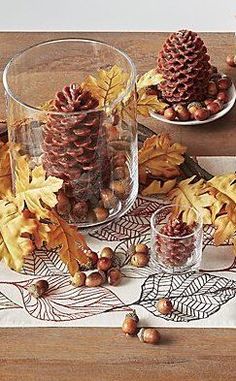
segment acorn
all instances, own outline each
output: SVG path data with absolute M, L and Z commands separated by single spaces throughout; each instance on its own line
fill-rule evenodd
M 112 286 L 116 286 L 120 284 L 122 275 L 120 270 L 117 268 L 110 268 L 107 273 L 107 276 L 108 284 Z
M 125 318 L 122 325 L 122 331 L 127 335 L 133 336 L 136 335 L 137 331 L 137 326 L 139 319 L 134 309 L 131 313 L 126 314 Z
M 134 247 L 135 252 L 138 253 L 143 253 L 147 255 L 149 253 L 149 249 L 147 245 L 145 244 L 139 243 L 141 244 L 136 244 Z
M 166 315 L 172 312 L 173 308 L 172 302 L 168 299 L 167 298 L 163 298 L 159 300 L 158 300 L 156 304 L 155 305 L 157 309 L 161 314 Z
M 209 94 L 207 95 L 214 96 L 217 94 L 218 90 L 217 84 L 213 81 L 209 81 L 207 92 Z
M 224 78 L 223 76 L 220 80 L 219 78 L 218 84 L 218 88 L 221 90 L 228 90 L 232 84 L 232 80 L 228 77 L 226 75 Z
M 108 210 L 102 207 L 97 207 L 93 209 L 94 213 L 95 213 L 96 219 L 99 222 L 105 221 L 108 218 L 109 214 Z
M 226 58 L 226 62 L 229 66 L 234 67 L 236 67 L 236 56 L 230 55 L 229 54 Z
M 114 252 L 112 248 L 108 247 L 104 247 L 101 252 L 100 255 L 100 257 L 107 257 L 111 259 L 114 257 Z
M 111 258 L 107 257 L 102 257 L 98 259 L 97 265 L 97 269 L 105 272 L 109 270 L 110 269 L 112 265 L 112 261 Z
M 96 287 L 100 286 L 105 283 L 106 278 L 104 273 L 99 271 L 97 271 L 92 273 L 87 276 L 85 282 L 85 286 L 90 287 Z
M 154 345 L 159 343 L 161 338 L 160 334 L 158 330 L 154 328 L 143 328 L 139 331 L 138 336 L 138 337 L 140 341 L 148 344 L 152 344 Z
M 71 284 L 76 287 L 80 287 L 85 285 L 86 275 L 84 272 L 78 271 L 73 275 L 75 276 L 71 277 Z
M 31 284 L 28 288 L 28 292 L 33 296 L 36 298 L 40 298 L 41 297 L 48 291 L 49 287 L 49 283 L 45 280 L 39 280 L 33 284 Z
M 113 209 L 117 207 L 119 201 L 112 190 L 108 188 L 106 189 L 102 189 L 100 193 L 102 202 L 105 209 Z
M 147 254 L 138 252 L 140 253 L 135 253 L 131 258 L 131 264 L 134 266 L 139 268 L 144 267 L 148 264 L 149 260 L 149 256 Z
M 207 119 L 210 115 L 210 111 L 206 108 L 200 108 L 202 109 L 197 109 L 194 114 L 194 118 L 197 120 L 202 121 Z
M 168 120 L 172 121 L 173 119 L 174 121 L 177 116 L 177 114 L 173 107 L 169 107 L 165 109 L 164 112 L 164 117 Z

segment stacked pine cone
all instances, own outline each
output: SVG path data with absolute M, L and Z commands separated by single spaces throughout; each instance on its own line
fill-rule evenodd
M 53 175 L 64 180 L 63 188 L 58 195 L 58 212 L 70 221 L 75 222 L 85 221 L 90 207 L 94 207 L 98 202 L 100 197 L 100 189 L 105 187 L 109 184 L 110 178 L 110 170 L 105 133 L 103 125 L 103 111 L 93 111 L 98 105 L 98 100 L 92 96 L 90 92 L 84 90 L 79 86 L 72 84 L 56 94 L 54 105 L 54 110 L 61 113 L 65 113 L 64 115 L 53 113 L 48 114 L 47 121 L 43 128 L 43 156 L 42 161 L 48 175 Z M 73 113 L 73 115 L 65 115 L 68 113 Z
M 203 41 L 195 32 L 184 30 L 177 31 L 179 32 L 171 34 L 164 44 L 157 60 L 157 71 L 163 75 L 164 81 L 160 83 L 159 88 L 163 97 L 167 102 L 172 103 L 197 101 L 201 101 L 206 98 L 208 85 L 210 76 L 210 70 L 211 66 L 209 63 L 210 58 Z

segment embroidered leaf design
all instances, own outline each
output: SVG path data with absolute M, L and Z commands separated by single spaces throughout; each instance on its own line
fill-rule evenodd
M 59 248 L 58 250 L 60 258 L 68 267 L 69 272 L 73 275 L 79 268 L 79 264 L 88 264 L 88 258 L 86 255 L 84 250 L 88 249 L 88 247 L 83 236 L 78 232 L 77 228 L 69 224 L 63 219 L 54 211 L 50 211 L 49 217 L 52 222 L 48 236 L 47 247 L 48 249 L 52 249 L 58 246 Z
M 40 248 L 42 249 L 36 250 L 25 258 L 24 265 L 22 272 L 23 274 L 33 276 L 48 276 L 57 275 L 68 274 L 68 270 L 66 265 L 62 262 L 59 256 L 57 248 L 49 250 L 45 247 Z
M 0 293 L 0 310 L 13 309 L 17 308 L 21 308 L 21 306 L 15 303 L 6 296 L 1 292 Z
M 136 200 L 133 206 L 129 212 L 110 224 L 108 226 L 90 234 L 93 237 L 102 240 L 113 241 L 117 241 L 135 237 L 139 234 L 142 235 L 150 229 L 150 218 L 153 212 L 160 207 L 166 203 L 162 200 L 149 200 L 139 196 Z
M 46 173 L 41 165 L 36 167 L 32 170 L 30 169 L 29 164 L 25 156 L 18 156 L 16 163 L 16 181 L 15 186 L 16 196 L 14 200 L 20 211 L 24 209 L 26 205 L 30 212 L 34 213 L 38 219 L 48 217 L 48 210 L 42 205 L 44 204 L 51 208 L 55 206 L 57 202 L 57 199 L 55 194 L 61 187 L 64 181 L 52 176 L 46 177 Z
M 150 112 L 153 111 L 158 113 L 159 112 L 164 110 L 167 106 L 167 104 L 159 100 L 158 99 L 156 95 L 149 95 L 147 94 L 145 89 L 141 89 L 138 93 L 137 106 L 137 113 L 145 117 L 146 117 L 150 116 Z
M 157 73 L 156 69 L 151 69 L 151 70 L 143 74 L 137 81 L 137 91 L 141 90 L 141 89 L 156 85 L 163 81 L 163 76 L 159 73 Z
M 182 181 L 177 184 L 177 187 L 170 191 L 168 197 L 176 206 L 174 213 L 178 216 L 182 211 L 183 220 L 189 224 L 193 223 L 196 219 L 196 215 L 193 208 L 197 210 L 203 218 L 204 224 L 211 224 L 212 220 L 210 210 L 208 209 L 215 201 L 214 196 L 208 193 L 204 193 L 205 184 L 203 179 L 202 179 L 195 183 L 192 183 L 196 176 L 192 176 L 192 177 Z
M 30 315 L 32 317 L 46 321 L 59 322 L 76 320 L 102 313 L 111 310 L 115 308 L 120 310 L 127 309 L 119 298 L 110 290 L 104 287 L 89 288 L 85 287 L 76 288 L 72 286 L 69 277 L 65 276 L 54 276 L 49 278 L 49 290 L 45 293 L 43 297 L 36 299 L 28 292 L 28 287 L 35 282 L 35 279 L 16 283 L 13 284 L 20 290 L 24 304 L 24 308 Z
M 19 212 L 15 204 L 11 203 L 6 200 L 0 200 L 0 259 L 4 259 L 7 265 L 17 271 L 21 270 L 23 263 L 24 257 L 31 253 L 34 247 L 32 242 L 29 237 L 29 235 L 33 235 L 37 226 L 34 220 L 26 218 L 23 213 Z
M 159 274 L 151 275 L 143 284 L 140 298 L 138 303 L 149 311 L 154 315 L 165 319 L 177 322 L 185 322 L 207 318 L 218 311 L 223 305 L 236 296 L 236 282 L 223 277 L 216 276 L 206 273 L 201 274 L 193 273 L 187 273 L 179 275 Z M 156 308 L 155 305 L 158 300 L 164 297 L 169 298 L 172 302 L 174 307 L 173 312 L 167 315 L 161 315 Z
M 85 81 L 82 85 L 84 89 L 89 90 L 92 94 L 94 96 L 99 100 L 99 105 L 102 107 L 106 106 L 112 103 L 119 96 L 124 92 L 127 86 L 128 74 L 123 71 L 119 66 L 115 65 L 107 70 L 101 69 L 98 71 L 96 77 L 89 75 Z
M 8 144 L 4 144 L 0 142 L 0 198 L 2 198 L 6 197 L 7 193 L 11 191 L 11 172 L 10 161 L 9 148 Z

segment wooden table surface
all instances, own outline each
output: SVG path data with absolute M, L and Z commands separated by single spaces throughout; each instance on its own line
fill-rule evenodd
M 135 338 L 126 339 L 120 329 L 75 328 L 13 329 L 0 329 L 0 381 L 88 381 L 92 380 L 101 381 L 151 380 L 174 381 L 236 380 L 236 330 L 227 329 L 160 329 L 163 339 L 160 345 L 155 347 L 142 344 Z M 40 41 L 63 37 L 84 37 L 102 40 L 112 44 L 126 51 L 134 61 L 137 67 L 138 73 L 142 73 L 154 67 L 157 53 L 168 33 L 66 33 L 58 32 L 52 33 L 38 32 L 23 33 L 1 32 L 0 37 L 0 67 L 1 71 L 12 55 L 29 46 Z M 164 124 L 147 118 L 143 123 L 157 131 L 169 131 L 173 139 L 188 145 L 190 154 L 197 155 L 236 155 L 236 106 L 226 116 L 215 122 L 197 127 L 183 127 Z M 216 65 L 220 71 L 230 75 L 236 83 L 236 69 L 228 67 L 225 63 L 226 54 L 236 53 L 236 42 L 233 33 L 201 33 L 212 58 L 212 64 Z M 0 108 L 0 118 L 4 117 L 4 102 L 2 97 Z M 0 94 L 3 98 L 3 88 L 0 88 Z

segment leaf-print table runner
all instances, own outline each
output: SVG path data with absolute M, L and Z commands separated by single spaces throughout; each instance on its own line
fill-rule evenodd
M 148 266 L 144 268 L 135 268 L 129 265 L 129 257 L 127 249 L 130 245 L 139 242 L 150 243 L 150 216 L 158 208 L 168 202 L 164 198 L 144 198 L 139 196 L 130 212 L 107 227 L 91 234 L 87 238 L 89 244 L 94 251 L 98 251 L 103 247 L 108 245 L 114 248 L 116 252 L 116 262 L 121 267 L 123 275 L 121 285 L 114 287 L 106 285 L 95 288 L 74 288 L 70 283 L 70 279 L 65 266 L 60 260 L 55 250 L 50 251 L 42 250 L 36 252 L 26 259 L 24 270 L 19 274 L 7 268 L 4 263 L 0 263 L 0 327 L 51 326 L 55 327 L 66 326 L 75 326 L 120 327 L 124 314 L 135 307 L 143 326 L 190 327 L 236 327 L 236 262 L 233 252 L 233 248 L 227 242 L 219 247 L 213 247 L 212 236 L 215 229 L 211 226 L 204 226 L 204 232 L 203 259 L 199 273 L 187 273 L 179 275 L 170 275 L 157 272 L 155 260 L 151 258 Z M 203 157 L 198 159 L 199 163 L 211 173 L 216 174 L 236 171 L 236 157 Z M 31 283 L 43 278 L 48 280 L 50 287 L 44 298 L 36 299 L 30 295 L 27 289 Z M 155 307 L 156 300 L 162 297 L 167 297 L 171 299 L 175 308 L 171 314 L 164 316 L 160 315 Z

